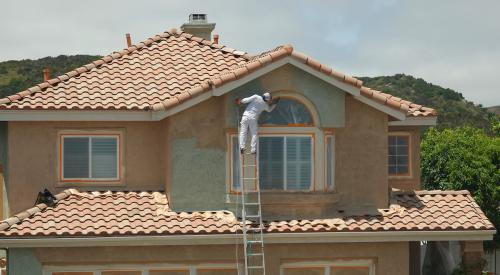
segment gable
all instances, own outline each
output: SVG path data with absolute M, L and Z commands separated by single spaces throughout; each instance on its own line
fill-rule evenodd
M 325 128 L 344 127 L 345 121 L 345 92 L 339 88 L 307 72 L 306 72 L 291 64 L 288 63 L 277 68 L 230 91 L 226 94 L 227 98 L 226 103 L 226 127 L 236 127 L 236 106 L 233 104 L 235 99 L 249 96 L 264 91 L 271 91 L 274 96 L 285 97 L 291 97 L 305 104 L 313 115 L 317 117 L 316 126 Z

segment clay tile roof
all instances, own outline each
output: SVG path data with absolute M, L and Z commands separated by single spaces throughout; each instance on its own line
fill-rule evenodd
M 421 106 L 363 86 L 360 80 L 339 72 L 293 49 L 292 45 L 283 45 L 255 56 L 185 33 L 172 29 L 128 48 L 114 53 L 62 75 L 23 91 L 0 100 L 0 109 L 107 110 L 166 110 L 184 102 L 197 95 L 235 80 L 284 57 L 289 56 L 324 74 L 361 89 L 361 95 L 400 111 L 406 112 L 408 116 L 421 117 L 438 115 L 435 110 Z
M 0 99 L 0 109 L 75 109 L 79 110 L 104 109 L 148 110 L 151 105 L 165 101 L 180 94 L 185 93 L 192 87 L 221 73 L 229 72 L 230 68 L 247 61 L 242 52 L 228 51 L 224 48 L 220 49 L 202 39 L 198 39 L 191 35 L 175 31 L 175 34 L 167 32 L 161 35 L 157 35 L 127 49 L 117 52 L 67 73 L 7 98 Z
M 169 209 L 167 195 L 163 192 L 80 192 L 70 188 L 57 195 L 57 202 L 53 208 L 42 203 L 0 223 L 0 239 L 35 236 L 70 237 L 101 236 L 158 235 L 201 234 L 219 234 L 234 233 L 241 230 L 241 224 L 232 213 L 227 211 L 175 212 Z M 387 209 L 380 209 L 378 215 L 372 214 L 340 217 L 328 219 L 277 221 L 267 222 L 266 233 L 292 232 L 335 232 L 348 231 L 352 232 L 375 231 L 442 231 L 465 230 L 493 230 L 494 228 L 467 191 L 418 191 L 416 192 L 393 192 L 391 206 Z

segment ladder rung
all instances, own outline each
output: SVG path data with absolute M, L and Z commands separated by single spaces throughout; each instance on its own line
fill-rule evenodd
M 261 266 L 248 266 L 249 269 L 262 269 L 265 267 Z
M 265 254 L 261 253 L 252 253 L 248 254 L 248 256 L 262 256 Z
M 246 218 L 260 218 L 260 215 L 246 215 Z
M 258 165 L 253 164 L 249 164 L 247 165 L 243 165 L 243 167 L 255 167 Z
M 245 229 L 248 231 L 261 231 L 265 229 L 261 227 L 254 227 L 256 228 L 251 228 Z
M 247 243 L 262 243 L 262 241 L 260 240 L 248 240 Z
M 245 205 L 252 205 L 257 206 L 255 205 L 260 205 L 260 203 L 245 203 Z
M 241 178 L 244 180 L 256 180 L 256 178 Z

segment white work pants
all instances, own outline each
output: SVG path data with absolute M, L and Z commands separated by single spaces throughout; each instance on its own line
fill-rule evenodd
M 244 149 L 246 146 L 247 131 L 250 129 L 251 139 L 251 152 L 254 153 L 256 152 L 258 139 L 257 133 L 258 127 L 258 120 L 259 119 L 243 115 L 240 125 L 239 142 L 240 149 Z

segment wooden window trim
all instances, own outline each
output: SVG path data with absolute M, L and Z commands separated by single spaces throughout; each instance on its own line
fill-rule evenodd
M 412 134 L 409 132 L 404 132 L 398 131 L 396 132 L 389 132 L 387 141 L 388 143 L 388 148 L 387 153 L 389 150 L 389 137 L 393 136 L 396 137 L 406 137 L 408 140 L 408 172 L 404 174 L 393 174 L 389 173 L 388 169 L 389 165 L 389 154 L 387 154 L 387 162 L 388 166 L 387 168 L 389 179 L 409 179 L 413 177 L 413 159 L 412 161 L 413 153 L 413 149 L 412 151 L 413 145 Z
M 124 144 L 123 131 L 119 130 L 63 130 L 58 133 L 57 158 L 57 169 L 58 179 L 56 186 L 62 187 L 71 186 L 125 186 L 124 177 L 124 152 L 125 148 Z M 111 179 L 94 179 L 90 178 L 74 179 L 65 179 L 63 176 L 63 150 L 64 138 L 69 136 L 70 137 L 113 137 L 117 139 L 117 178 Z

